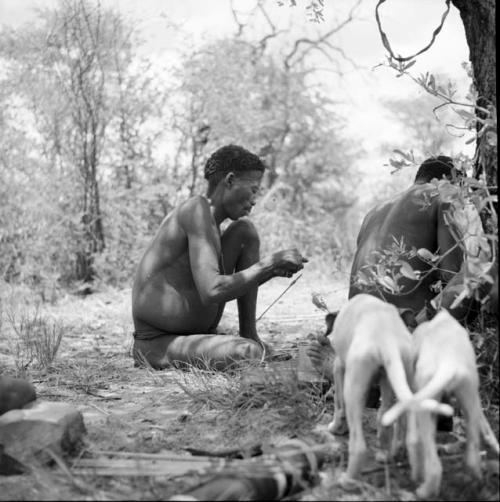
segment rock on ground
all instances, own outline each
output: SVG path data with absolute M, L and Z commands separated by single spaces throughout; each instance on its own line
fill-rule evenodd
M 0 464 L 0 474 L 8 474 L 12 468 L 9 458 L 24 465 L 36 463 L 44 464 L 53 460 L 52 452 L 59 457 L 76 453 L 81 446 L 83 437 L 86 432 L 82 414 L 72 405 L 65 403 L 42 401 L 37 400 L 30 403 L 21 409 L 12 410 L 0 416 L 0 444 L 3 448 L 3 460 Z
M 3 375 L 0 375 L 0 415 L 14 409 L 20 409 L 30 402 L 36 400 L 36 392 L 34 386 L 28 381 Z

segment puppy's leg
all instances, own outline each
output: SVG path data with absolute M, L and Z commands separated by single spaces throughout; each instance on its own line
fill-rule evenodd
M 366 396 L 373 378 L 378 368 L 371 362 L 365 358 L 359 357 L 350 357 L 346 363 L 346 367 L 344 387 L 344 396 L 348 427 L 349 427 L 349 455 L 348 466 L 346 474 L 348 478 L 358 478 L 366 455 L 367 450 L 363 432 L 363 414 Z
M 416 491 L 417 496 L 421 498 L 429 498 L 435 496 L 439 493 L 442 476 L 442 466 L 438 454 L 435 440 L 436 426 L 436 416 L 426 411 L 421 411 L 416 413 L 417 417 L 417 425 L 420 437 L 423 457 L 421 468 L 423 467 L 423 482 Z
M 335 357 L 333 367 L 335 392 L 334 401 L 334 414 L 333 421 L 328 426 L 328 430 L 334 434 L 339 435 L 343 435 L 347 434 L 348 430 L 346 419 L 344 392 L 344 380 L 345 368 L 340 358 Z
M 407 412 L 407 424 L 406 443 L 408 459 L 411 469 L 411 477 L 412 481 L 416 482 L 423 479 L 423 467 L 424 463 L 423 446 L 418 430 L 418 423 L 417 414 L 413 409 Z
M 378 461 L 385 461 L 393 457 L 395 453 L 395 446 L 394 441 L 395 431 L 397 428 L 396 424 L 392 424 L 388 426 L 382 426 L 381 419 L 385 412 L 391 407 L 394 402 L 395 396 L 391 386 L 385 373 L 384 373 L 380 380 L 381 400 L 381 404 L 377 413 L 377 435 L 378 441 L 381 451 L 377 452 L 376 457 Z
M 480 434 L 482 409 L 476 384 L 468 379 L 462 381 L 455 390 L 455 395 L 463 412 L 466 423 L 466 440 L 465 463 L 472 474 L 476 479 L 481 479 Z

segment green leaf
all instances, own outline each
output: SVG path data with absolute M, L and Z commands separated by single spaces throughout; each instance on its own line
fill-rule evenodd
M 476 118 L 475 114 L 463 109 L 455 109 L 456 113 L 460 115 L 464 120 L 475 120 Z
M 393 292 L 397 290 L 397 287 L 393 279 L 388 276 L 383 276 L 385 277 L 377 278 L 378 283 Z
M 421 248 L 417 250 L 417 255 L 424 260 L 429 261 L 434 261 L 438 259 L 439 258 L 427 249 L 425 248 Z
M 486 139 L 489 145 L 493 147 L 497 146 L 497 136 L 496 132 L 490 131 L 486 133 Z
M 398 149 L 394 149 L 393 152 L 397 154 L 402 156 L 404 158 L 408 160 L 410 157 L 409 155 L 405 153 Z
M 416 60 L 413 60 L 411 61 L 406 65 L 404 69 L 407 70 L 408 70 L 408 68 L 412 67 L 416 62 Z
M 409 263 L 404 261 L 401 261 L 401 267 L 400 271 L 403 276 L 409 279 L 414 280 L 418 280 L 418 278 L 413 269 Z

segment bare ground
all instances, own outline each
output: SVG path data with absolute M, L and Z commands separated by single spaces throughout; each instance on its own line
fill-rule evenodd
M 30 365 L 24 372 L 9 318 L 32 309 L 38 298 L 29 290 L 18 288 L 3 292 L 0 350 L 0 371 L 15 375 L 24 374 L 34 382 L 39 399 L 72 403 L 83 413 L 87 431 L 85 446 L 80 458 L 92 459 L 105 458 L 105 452 L 120 452 L 124 455 L 155 454 L 163 457 L 187 455 L 186 447 L 215 452 L 228 448 L 247 450 L 256 445 L 275 446 L 292 437 L 305 438 L 324 443 L 326 424 L 332 419 L 332 401 L 288 403 L 265 396 L 261 404 L 251 408 L 239 407 L 231 398 L 241 399 L 240 377 L 173 370 L 157 371 L 135 368 L 130 356 L 132 326 L 130 316 L 130 290 L 105 289 L 85 297 L 63 294 L 56 302 L 40 304 L 42 314 L 64 325 L 64 333 L 58 355 L 50 368 L 40 369 Z M 78 457 L 58 466 L 33 468 L 32 474 L 1 477 L 0 500 L 162 500 L 195 486 L 204 477 L 199 473 L 166 474 L 159 476 L 103 475 L 78 469 Z M 303 500 L 415 500 L 406 460 L 384 466 L 373 460 L 375 440 L 374 410 L 366 410 L 365 426 L 370 452 L 362 483 L 349 490 L 342 488 L 337 481 L 346 461 L 346 439 L 338 438 L 330 442 L 336 454 L 323 466 L 316 485 L 288 499 Z M 318 292 L 324 296 L 330 309 L 338 309 L 346 297 L 345 281 L 313 277 L 306 274 L 259 320 L 259 334 L 278 352 L 296 356 L 296 341 L 310 333 L 324 330 L 323 315 L 311 302 L 311 292 Z M 485 460 L 483 482 L 475 482 L 465 473 L 461 456 L 462 448 L 458 454 L 443 454 L 444 476 L 439 500 L 498 500 L 498 462 Z M 257 312 L 258 317 L 285 289 L 291 281 L 276 279 L 261 287 Z M 221 325 L 228 333 L 237 331 L 237 314 L 235 301 L 227 305 Z M 498 437 L 498 409 L 487 410 L 493 427 Z M 456 416 L 455 429 L 460 437 L 462 429 L 462 419 Z M 439 442 L 449 442 L 452 436 L 440 434 Z M 192 457 L 192 466 L 196 469 L 197 459 Z

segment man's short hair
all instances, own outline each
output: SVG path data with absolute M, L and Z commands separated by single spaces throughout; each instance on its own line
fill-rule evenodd
M 445 177 L 450 179 L 455 168 L 451 157 L 440 155 L 441 156 L 431 157 L 425 160 L 420 166 L 416 174 L 415 181 L 422 180 L 429 183 L 433 178 L 441 179 Z
M 209 192 L 213 189 L 226 174 L 230 172 L 261 171 L 265 171 L 265 164 L 257 155 L 240 146 L 231 144 L 222 147 L 217 150 L 210 156 L 205 165 L 204 172 L 204 176 L 209 183 Z

